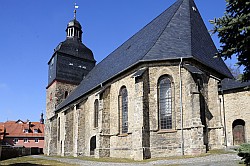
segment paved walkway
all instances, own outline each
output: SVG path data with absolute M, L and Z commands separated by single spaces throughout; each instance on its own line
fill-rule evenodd
M 60 158 L 54 157 L 50 157 L 39 155 L 35 155 L 31 157 L 37 158 L 40 158 L 50 160 L 54 160 L 70 164 L 76 164 L 86 166 L 92 165 L 107 166 L 122 166 L 120 165 L 129 166 L 147 166 L 164 165 L 168 165 L 189 166 L 237 166 L 240 160 L 240 158 L 235 154 L 217 154 L 215 155 L 211 155 L 203 157 L 190 158 L 184 159 L 164 160 L 160 160 L 142 163 L 122 163 L 116 162 L 118 163 L 108 162 L 104 162 L 88 161 L 75 158 L 76 159 Z

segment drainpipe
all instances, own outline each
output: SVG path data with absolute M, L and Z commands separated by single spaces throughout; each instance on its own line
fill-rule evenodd
M 182 78 L 181 71 L 183 59 L 181 56 L 179 67 L 179 77 L 180 83 L 179 81 L 180 86 L 179 84 L 180 88 L 180 105 L 181 121 L 181 154 L 184 155 L 184 140 L 183 125 L 183 108 L 182 93 Z
M 222 104 L 223 109 L 223 113 L 224 127 L 224 133 L 225 135 L 224 144 L 227 148 L 227 131 L 226 124 L 225 111 L 225 105 L 224 98 L 224 94 L 223 90 L 221 91 L 222 95 L 222 99 L 223 101 L 222 102 L 223 106 Z

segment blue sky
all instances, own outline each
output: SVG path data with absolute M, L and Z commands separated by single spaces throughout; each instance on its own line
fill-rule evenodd
M 0 11 L 0 53 L 1 57 L 0 78 L 0 122 L 8 120 L 16 120 L 20 119 L 24 120 L 39 121 L 41 112 L 46 110 L 45 104 L 48 68 L 47 63 L 53 53 L 54 48 L 62 41 L 64 41 L 66 37 L 65 29 L 67 24 L 73 17 L 74 3 L 76 2 L 79 6 L 77 13 L 77 19 L 81 24 L 83 28 L 83 43 L 93 51 L 96 60 L 99 62 L 115 49 L 157 16 L 175 2 L 175 0 L 99 0 L 51 0 L 1 0 Z M 206 24 L 208 29 L 212 29 L 212 25 L 208 21 L 216 17 L 220 17 L 224 14 L 225 4 L 225 0 L 195 0 L 196 4 Z M 217 36 L 212 36 L 217 47 L 219 47 Z M 227 62 L 232 64 L 235 62 Z

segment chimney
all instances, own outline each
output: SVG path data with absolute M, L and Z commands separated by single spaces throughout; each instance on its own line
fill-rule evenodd
M 31 129 L 31 121 L 28 122 L 29 128 L 29 132 Z
M 44 122 L 43 113 L 41 113 L 40 123 L 43 124 L 44 124 Z

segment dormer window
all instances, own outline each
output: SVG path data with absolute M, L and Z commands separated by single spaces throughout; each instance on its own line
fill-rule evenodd
M 29 130 L 28 129 L 24 129 L 24 133 L 29 133 Z
M 38 133 L 38 129 L 34 129 L 34 133 Z

